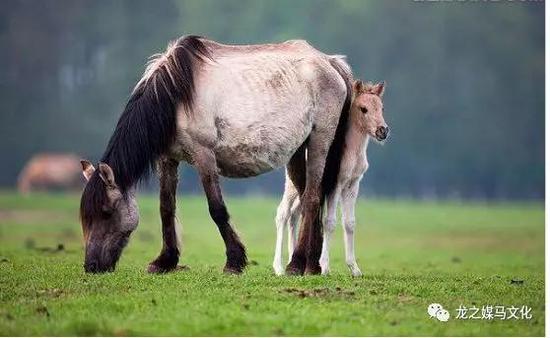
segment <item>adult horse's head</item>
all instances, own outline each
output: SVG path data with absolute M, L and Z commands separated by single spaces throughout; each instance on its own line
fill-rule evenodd
M 352 105 L 352 117 L 362 130 L 379 141 L 385 140 L 389 134 L 389 128 L 384 119 L 383 114 L 384 109 L 382 99 L 384 92 L 385 82 L 376 84 L 368 83 L 364 83 L 357 79 L 354 83 L 354 99 Z
M 100 163 L 97 171 L 89 161 L 81 160 L 84 178 L 88 181 L 81 198 L 80 216 L 86 249 L 84 267 L 86 272 L 96 273 L 113 271 L 120 256 L 129 239 L 130 235 L 138 225 L 139 217 L 137 205 L 133 191 L 123 193 L 117 184 L 115 176 L 110 166 L 105 163 Z

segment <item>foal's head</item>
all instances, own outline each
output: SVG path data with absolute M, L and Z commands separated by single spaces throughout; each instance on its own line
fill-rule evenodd
M 123 194 L 117 185 L 113 171 L 107 163 L 100 163 L 97 171 L 89 161 L 81 160 L 84 178 L 88 181 L 83 193 L 81 203 L 81 219 L 84 238 L 86 247 L 84 268 L 86 272 L 100 272 L 113 271 L 123 249 L 126 245 L 131 233 L 137 228 L 139 217 L 137 205 L 133 191 Z
M 375 84 L 369 83 L 364 83 L 360 80 L 356 80 L 353 85 L 354 97 L 351 110 L 352 122 L 358 126 L 361 131 L 373 137 L 378 141 L 382 141 L 386 139 L 389 133 L 389 128 L 384 119 L 383 114 L 384 109 L 382 99 L 384 92 L 385 82 Z

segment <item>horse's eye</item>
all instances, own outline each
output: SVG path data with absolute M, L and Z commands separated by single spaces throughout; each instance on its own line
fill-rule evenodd
M 363 114 L 364 112 L 364 114 L 368 112 L 368 109 L 365 107 L 361 107 L 360 109 Z

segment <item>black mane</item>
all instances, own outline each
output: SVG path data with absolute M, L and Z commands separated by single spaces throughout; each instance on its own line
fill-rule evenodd
M 194 70 L 200 62 L 206 58 L 211 58 L 210 52 L 200 38 L 195 36 L 180 37 L 166 52 L 158 57 L 156 67 L 140 81 L 134 90 L 123 112 L 111 137 L 101 161 L 108 164 L 113 170 L 117 185 L 125 196 L 130 188 L 143 179 L 149 176 L 154 169 L 156 160 L 173 143 L 176 133 L 176 111 L 179 104 L 183 105 L 190 112 L 192 107 L 195 87 L 194 76 Z M 80 215 L 83 225 L 91 223 L 92 219 L 101 215 L 106 196 L 105 187 L 96 171 L 91 177 L 82 194 L 80 209 Z

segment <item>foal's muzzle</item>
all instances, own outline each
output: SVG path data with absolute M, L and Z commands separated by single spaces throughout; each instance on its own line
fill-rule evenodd
M 389 133 L 389 127 L 381 126 L 379 127 L 378 127 L 375 133 L 376 137 L 379 141 L 385 140 L 387 137 Z

